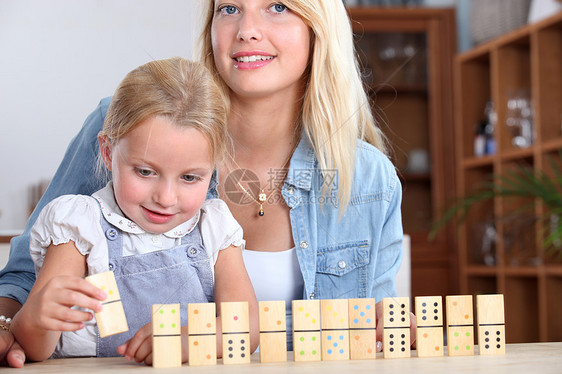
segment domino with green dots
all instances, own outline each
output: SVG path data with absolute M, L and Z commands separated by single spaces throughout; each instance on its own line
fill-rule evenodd
M 181 336 L 180 304 L 154 304 L 152 307 L 152 331 L 153 353 L 153 368 L 163 368 L 182 367 Z
M 446 296 L 447 339 L 448 351 L 448 356 L 467 356 L 474 355 L 473 306 L 472 295 L 457 295 L 455 296 Z
M 320 361 L 322 356 L 321 345 L 320 318 L 320 300 L 292 300 L 293 327 L 293 338 L 294 360 L 298 362 L 309 361 Z

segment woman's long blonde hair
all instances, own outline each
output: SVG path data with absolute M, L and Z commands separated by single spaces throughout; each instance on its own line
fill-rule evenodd
M 284 0 L 283 2 L 291 11 L 300 16 L 312 31 L 312 49 L 310 65 L 300 117 L 306 134 L 314 149 L 321 170 L 338 170 L 338 202 L 344 211 L 350 199 L 356 153 L 357 139 L 363 140 L 373 145 L 383 152 L 387 152 L 385 137 L 375 123 L 368 97 L 363 87 L 354 45 L 351 24 L 342 0 Z M 200 39 L 200 59 L 217 78 L 224 92 L 228 97 L 228 88 L 220 76 L 215 64 L 212 47 L 211 30 L 214 12 L 214 0 L 205 0 L 207 4 L 206 18 Z
M 170 121 L 177 126 L 198 129 L 205 137 L 209 143 L 212 154 L 212 159 L 215 164 L 221 161 L 225 154 L 227 137 L 226 125 L 227 117 L 226 105 L 223 94 L 208 70 L 202 63 L 191 61 L 178 57 L 168 59 L 151 61 L 129 72 L 119 85 L 113 96 L 99 136 L 106 136 L 112 145 L 146 119 L 153 116 L 163 117 Z M 103 171 L 103 161 L 100 156 L 98 163 L 98 172 Z

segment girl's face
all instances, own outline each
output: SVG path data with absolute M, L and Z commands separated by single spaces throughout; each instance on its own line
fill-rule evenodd
M 269 0 L 215 0 L 211 34 L 214 57 L 217 69 L 226 83 L 235 95 L 246 97 L 261 97 L 285 91 L 289 93 L 299 92 L 303 84 L 303 75 L 309 59 L 310 40 L 310 30 L 299 16 L 280 3 Z
M 155 116 L 145 120 L 111 146 L 106 138 L 100 138 L 100 149 L 106 165 L 112 172 L 115 195 L 118 204 L 124 215 L 148 232 L 158 234 L 165 233 L 193 217 L 201 207 L 206 197 L 213 169 L 209 142 L 201 132 L 192 128 L 181 128 L 164 118 Z

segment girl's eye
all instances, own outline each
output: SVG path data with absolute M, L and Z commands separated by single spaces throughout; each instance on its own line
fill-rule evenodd
M 152 171 L 147 169 L 137 168 L 137 173 L 142 176 L 145 177 L 152 175 L 153 172 Z
M 200 177 L 193 175 L 185 175 L 181 178 L 185 181 L 188 182 L 194 182 L 200 179 L 198 178 Z
M 281 13 L 287 10 L 288 8 L 284 4 L 276 3 L 277 4 L 273 4 L 270 9 L 274 11 L 274 12 Z
M 217 10 L 221 13 L 226 15 L 230 15 L 234 14 L 238 12 L 238 9 L 234 6 L 230 5 L 226 5 L 221 7 Z

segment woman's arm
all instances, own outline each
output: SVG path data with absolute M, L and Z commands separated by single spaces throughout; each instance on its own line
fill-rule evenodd
M 217 353 L 218 357 L 222 357 L 222 340 L 221 317 L 220 303 L 232 301 L 247 301 L 249 308 L 250 336 L 250 348 L 251 352 L 255 351 L 259 344 L 259 334 L 258 305 L 253 287 L 245 267 L 240 247 L 231 246 L 220 251 L 215 266 L 215 300 L 217 311 Z
M 40 272 L 26 302 L 20 310 L 14 317 L 11 326 L 11 331 L 29 359 L 35 361 L 41 361 L 50 357 L 56 347 L 62 331 L 74 331 L 84 327 L 83 322 L 94 318 L 91 313 L 71 308 L 75 306 L 91 309 L 97 312 L 101 311 L 101 300 L 105 299 L 105 294 L 83 278 L 86 271 L 86 257 L 77 250 L 73 242 L 63 244 L 49 246 Z
M 25 355 L 23 350 L 19 344 L 15 340 L 13 334 L 9 331 L 4 329 L 0 329 L 0 364 L 16 368 L 22 367 L 25 361 Z M 10 298 L 5 297 L 0 299 L 0 308 L 6 317 L 12 318 L 22 306 L 18 302 Z

